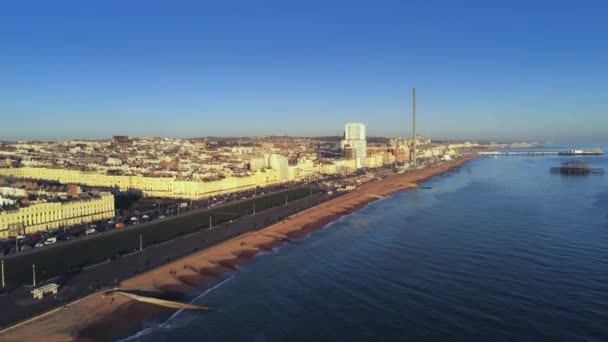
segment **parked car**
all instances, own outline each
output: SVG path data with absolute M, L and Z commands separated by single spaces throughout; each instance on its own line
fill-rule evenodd
M 48 237 L 44 243 L 45 245 L 49 245 L 53 244 L 57 242 L 57 238 L 55 237 L 49 237 L 49 239 Z
M 87 236 L 89 234 L 95 234 L 97 232 L 95 228 L 88 228 L 87 230 L 86 228 L 86 232 Z
M 46 245 L 42 242 L 38 242 L 35 244 L 35 248 L 38 248 L 43 247 Z

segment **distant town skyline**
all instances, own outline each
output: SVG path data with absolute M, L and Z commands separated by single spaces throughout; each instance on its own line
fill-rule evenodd
M 608 47 L 605 43 L 607 6 L 603 1 L 561 2 L 458 2 L 409 3 L 401 1 L 361 2 L 235 2 L 227 3 L 187 2 L 121 3 L 27 2 L 4 4 L 0 13 L 0 40 L 3 52 L 0 58 L 0 140 L 64 140 L 77 138 L 100 139 L 113 135 L 178 137 L 287 135 L 304 136 L 339 135 L 345 122 L 363 122 L 370 136 L 409 137 L 411 133 L 411 87 L 418 88 L 418 132 L 435 139 L 525 141 L 580 141 L 601 143 L 608 141 L 608 116 L 605 95 L 608 91 Z

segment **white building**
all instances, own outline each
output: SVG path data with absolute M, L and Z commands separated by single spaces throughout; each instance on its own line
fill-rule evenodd
M 366 140 L 365 125 L 358 123 L 347 123 L 345 126 L 345 132 L 344 139 L 341 143 L 341 147 L 343 150 L 346 145 L 350 146 L 354 150 L 355 154 L 355 164 L 357 169 L 365 166 L 366 150 Z
M 264 156 L 255 156 L 250 159 L 250 168 L 252 171 L 256 171 L 264 168 L 265 166 L 266 168 L 266 164 Z
M 279 182 L 285 182 L 289 181 L 289 170 L 288 159 L 281 155 L 275 154 L 271 154 L 269 159 L 269 163 L 270 167 L 278 172 Z

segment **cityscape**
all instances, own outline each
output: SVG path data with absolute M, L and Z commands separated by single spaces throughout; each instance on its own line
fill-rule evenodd
M 285 185 L 294 186 L 306 183 L 318 183 L 340 177 L 339 187 L 345 189 L 349 179 L 363 176 L 362 171 L 370 173 L 402 172 L 451 160 L 478 150 L 496 148 L 506 145 L 463 142 L 435 142 L 423 137 L 416 137 L 418 166 L 413 165 L 413 139 L 397 139 L 375 138 L 367 145 L 364 123 L 346 123 L 343 137 L 305 138 L 283 136 L 228 139 L 206 139 L 136 138 L 115 136 L 105 141 L 21 142 L 0 144 L 0 152 L 5 163 L 0 170 L 1 193 L 0 238 L 14 238 L 34 233 L 69 228 L 74 225 L 95 224 L 112 221 L 112 225 L 139 223 L 140 218 L 123 217 L 124 222 L 118 222 L 117 211 L 129 209 L 116 207 L 114 196 L 125 197 L 134 193 L 143 198 L 156 198 L 160 203 L 174 203 L 183 199 L 189 208 L 192 201 L 211 203 L 235 194 Z M 29 240 L 19 250 L 32 248 L 37 241 Z M 5 254 L 18 251 L 11 247 Z
M 451 2 L 415 3 L 410 1 L 250 2 L 165 1 L 139 2 L 25 2 L 0 4 L 0 287 L 0 341 L 122 341 L 608 341 L 607 263 L 608 225 L 608 158 L 603 150 L 608 143 L 606 19 L 608 8 L 604 2 Z

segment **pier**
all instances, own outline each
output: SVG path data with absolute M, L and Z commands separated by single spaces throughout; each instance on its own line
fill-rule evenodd
M 573 160 L 574 161 L 563 162 L 560 167 L 552 167 L 550 170 L 551 173 L 559 173 L 567 175 L 576 175 L 599 174 L 604 174 L 604 168 L 591 168 L 588 162 Z
M 481 156 L 540 156 L 553 155 L 557 155 L 560 153 L 557 151 L 515 151 L 503 152 L 493 151 L 491 152 L 478 152 L 477 154 Z

